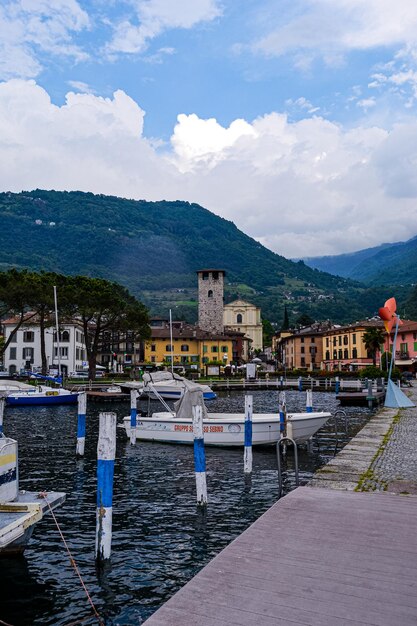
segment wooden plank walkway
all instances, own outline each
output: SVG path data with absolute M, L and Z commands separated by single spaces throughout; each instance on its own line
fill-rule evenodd
M 393 495 L 381 492 L 363 493 L 301 487 L 284 497 L 227 547 L 153 615 L 146 622 L 146 626 L 227 626 L 232 624 L 242 626 L 280 626 L 284 625 L 339 626 L 367 625 L 380 626 L 417 626 L 417 497 Z

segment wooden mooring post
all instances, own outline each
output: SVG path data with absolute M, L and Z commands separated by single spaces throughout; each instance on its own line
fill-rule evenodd
M 99 418 L 99 436 L 97 452 L 98 457 L 97 466 L 97 493 L 96 526 L 96 544 L 95 553 L 97 561 L 102 561 L 110 558 L 111 551 L 112 529 L 112 509 L 113 489 L 114 467 L 116 447 L 116 413 L 100 413 Z
M 311 413 L 313 410 L 312 406 L 313 404 L 313 394 L 311 389 L 306 391 L 306 411 L 307 413 Z
M 0 398 L 0 438 L 3 434 L 3 424 L 4 412 L 5 402 L 5 398 L 1 397 L 3 398 Z
M 80 392 L 78 396 L 78 412 L 77 433 L 76 456 L 84 456 L 85 445 L 86 427 L 86 416 L 87 396 L 86 392 Z
M 207 505 L 206 463 L 205 458 L 204 440 L 203 423 L 202 406 L 192 406 L 193 418 L 194 451 L 195 476 L 196 478 L 196 487 L 197 503 L 199 506 L 203 506 Z
M 130 407 L 131 405 L 130 412 L 130 444 L 135 446 L 136 440 L 137 415 L 137 401 L 139 394 L 138 390 L 132 389 L 130 393 Z
M 253 459 L 252 450 L 252 427 L 253 405 L 253 396 L 249 395 L 245 397 L 245 422 L 244 445 L 244 474 L 252 474 L 252 463 Z

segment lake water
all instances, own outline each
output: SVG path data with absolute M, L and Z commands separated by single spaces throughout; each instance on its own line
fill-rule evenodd
M 5 435 L 18 439 L 20 488 L 32 491 L 63 491 L 67 493 L 66 503 L 55 510 L 58 521 L 99 614 L 108 626 L 141 624 L 215 555 L 279 499 L 275 448 L 254 449 L 252 478 L 246 481 L 243 472 L 243 450 L 206 448 L 208 503 L 206 512 L 199 510 L 195 502 L 193 447 L 138 442 L 136 446 L 130 446 L 123 430 L 118 429 L 114 487 L 112 558 L 103 571 L 96 571 L 94 559 L 96 502 L 96 466 L 99 411 L 115 411 L 119 422 L 129 413 L 129 403 L 108 405 L 90 404 L 87 411 L 87 432 L 85 456 L 81 461 L 75 458 L 77 407 L 53 407 L 6 408 L 4 420 Z M 97 623 L 65 550 L 51 515 L 46 515 L 36 528 L 23 558 L 0 560 L 0 620 L 13 626 L 89 624 Z M 316 470 L 333 456 L 335 444 L 334 427 L 328 425 L 317 434 L 311 447 L 299 450 L 300 484 L 305 484 Z M 228 396 L 226 392 L 210 403 L 209 410 L 231 412 L 244 410 L 244 392 L 234 392 Z M 254 411 L 278 411 L 278 391 L 252 392 Z M 371 413 L 366 409 L 348 406 L 348 437 L 344 437 L 341 446 L 364 425 Z M 314 410 L 337 410 L 339 406 L 334 394 L 314 393 Z M 286 492 L 294 488 L 293 455 L 289 450 L 284 465 L 284 488 Z M 289 411 L 305 410 L 305 393 L 287 392 L 287 407 Z

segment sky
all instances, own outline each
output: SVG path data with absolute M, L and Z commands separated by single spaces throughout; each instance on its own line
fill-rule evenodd
M 234 222 L 238 228 L 272 250 L 288 258 L 341 254 L 389 242 L 404 241 L 417 235 L 417 2 L 408 0 L 0 0 L 0 192 L 37 189 L 80 190 L 145 200 L 183 200 L 198 203 L 217 215 Z

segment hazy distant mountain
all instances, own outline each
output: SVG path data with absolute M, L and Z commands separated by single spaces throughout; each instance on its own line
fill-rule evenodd
M 226 301 L 240 297 L 261 305 L 263 315 L 272 321 L 282 321 L 285 304 L 293 320 L 304 312 L 318 319 L 350 320 L 374 313 L 387 293 L 383 290 L 367 289 L 360 285 L 308 267 L 301 261 L 296 263 L 270 251 L 237 229 L 233 223 L 217 216 L 198 205 L 185 202 L 157 202 L 135 201 L 89 193 L 34 190 L 30 192 L 0 194 L 0 270 L 12 267 L 52 270 L 68 274 L 84 274 L 114 280 L 126 286 L 150 307 L 152 313 L 166 315 L 171 306 L 175 316 L 195 320 L 197 309 L 197 270 L 208 267 L 226 270 Z
M 342 277 L 357 280 L 373 285 L 396 284 L 413 284 L 417 282 L 417 236 L 405 242 L 383 244 L 377 247 L 365 249 L 354 253 L 303 259 L 308 266 Z

